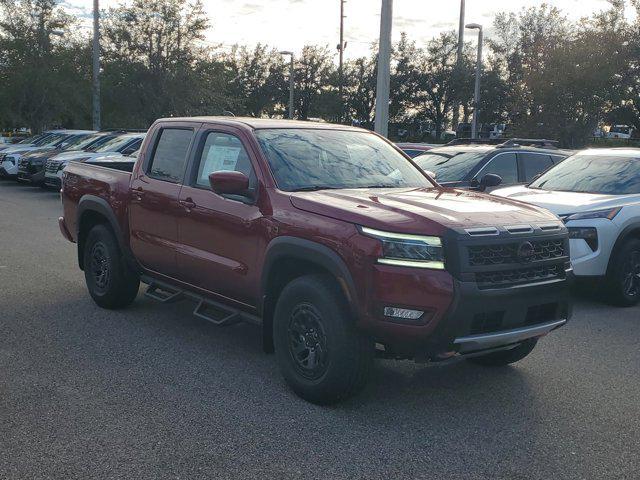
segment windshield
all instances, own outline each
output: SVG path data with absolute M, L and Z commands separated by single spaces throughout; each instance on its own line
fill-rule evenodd
M 45 134 L 39 134 L 41 135 L 37 135 L 25 138 L 16 143 L 17 144 L 29 144 L 34 143 L 44 138 Z
M 614 195 L 635 194 L 640 193 L 640 153 L 637 157 L 613 155 L 584 155 L 578 154 L 567 159 L 563 162 L 548 171 L 530 185 L 531 188 L 560 191 Z
M 59 140 L 62 136 L 62 134 L 58 133 L 50 133 L 44 135 L 40 138 L 32 142 L 36 146 L 48 146 L 51 144 L 53 144 Z
M 256 131 L 256 136 L 267 158 L 278 187 L 285 191 L 358 188 L 433 187 L 434 185 L 402 155 L 383 140 L 372 134 L 364 132 L 311 129 L 268 129 Z
M 460 151 L 430 152 L 424 155 L 417 156 L 414 160 L 423 171 L 429 171 L 434 173 L 438 182 L 456 182 L 464 180 L 476 165 L 486 156 L 487 152 L 483 151 Z
M 93 148 L 107 141 L 113 137 L 102 135 L 90 135 L 81 137 L 76 140 L 68 145 L 67 150 L 72 151 L 78 151 L 87 149 L 89 147 Z
M 99 153 L 106 152 L 114 152 L 118 151 L 122 148 L 130 143 L 135 138 L 127 136 L 119 136 L 105 143 L 100 147 L 95 149 L 94 151 Z

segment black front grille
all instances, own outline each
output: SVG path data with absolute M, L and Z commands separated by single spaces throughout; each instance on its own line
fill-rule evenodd
M 564 278 L 565 274 L 565 270 L 563 264 L 555 264 L 553 265 L 544 265 L 498 271 L 484 272 L 476 273 L 476 280 L 480 289 L 500 288 L 540 282 L 550 280 L 554 280 Z
M 483 245 L 474 245 L 468 247 L 469 265 L 473 267 L 500 265 L 519 263 L 518 252 L 521 243 L 503 243 L 505 244 Z M 560 258 L 565 256 L 565 245 L 563 239 L 556 239 L 552 240 L 539 240 L 530 242 L 533 246 L 533 256 L 528 259 L 532 262 L 550 260 Z
M 57 173 L 60 162 L 56 161 L 48 161 L 46 164 L 45 171 L 48 173 L 53 173 L 53 174 Z

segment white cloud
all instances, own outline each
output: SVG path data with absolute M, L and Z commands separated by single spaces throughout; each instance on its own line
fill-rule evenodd
M 212 28 L 208 35 L 209 41 L 228 45 L 266 43 L 280 49 L 292 49 L 297 52 L 306 44 L 328 45 L 332 50 L 338 44 L 339 20 L 339 0 L 202 0 L 211 20 Z M 394 0 L 394 39 L 398 38 L 401 32 L 405 31 L 419 43 L 424 43 L 442 31 L 458 28 L 459 0 Z M 366 55 L 372 42 L 376 42 L 379 32 L 380 0 L 347 0 L 345 8 L 345 34 L 348 46 L 345 52 L 348 57 Z M 523 8 L 541 4 L 533 0 L 467 0 L 466 21 L 484 23 L 488 28 L 496 13 L 508 11 L 519 11 Z M 546 0 L 546 3 L 561 8 L 571 19 L 577 19 L 607 8 L 608 0 Z M 65 0 L 65 5 L 75 14 L 91 16 L 92 0 Z M 119 0 L 101 0 L 101 9 L 117 5 Z

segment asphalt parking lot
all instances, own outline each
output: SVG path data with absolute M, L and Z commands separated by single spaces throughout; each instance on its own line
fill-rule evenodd
M 53 478 L 277 478 L 582 479 L 638 478 L 640 467 L 640 308 L 620 310 L 578 297 L 572 324 L 542 341 L 534 353 L 516 366 L 494 370 L 462 363 L 447 367 L 427 367 L 407 362 L 379 361 L 372 381 L 363 394 L 336 407 L 322 408 L 301 401 L 283 385 L 273 357 L 262 354 L 259 328 L 245 324 L 221 329 L 191 316 L 191 304 L 159 305 L 141 295 L 131 308 L 117 312 L 101 311 L 90 299 L 77 266 L 74 247 L 63 239 L 57 228 L 60 205 L 58 194 L 0 179 L 0 479 Z

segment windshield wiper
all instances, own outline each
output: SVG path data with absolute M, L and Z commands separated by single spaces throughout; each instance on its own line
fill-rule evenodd
M 291 190 L 293 192 L 308 192 L 324 190 L 332 190 L 341 189 L 341 187 L 322 186 L 318 185 L 311 185 L 309 186 L 301 187 Z

